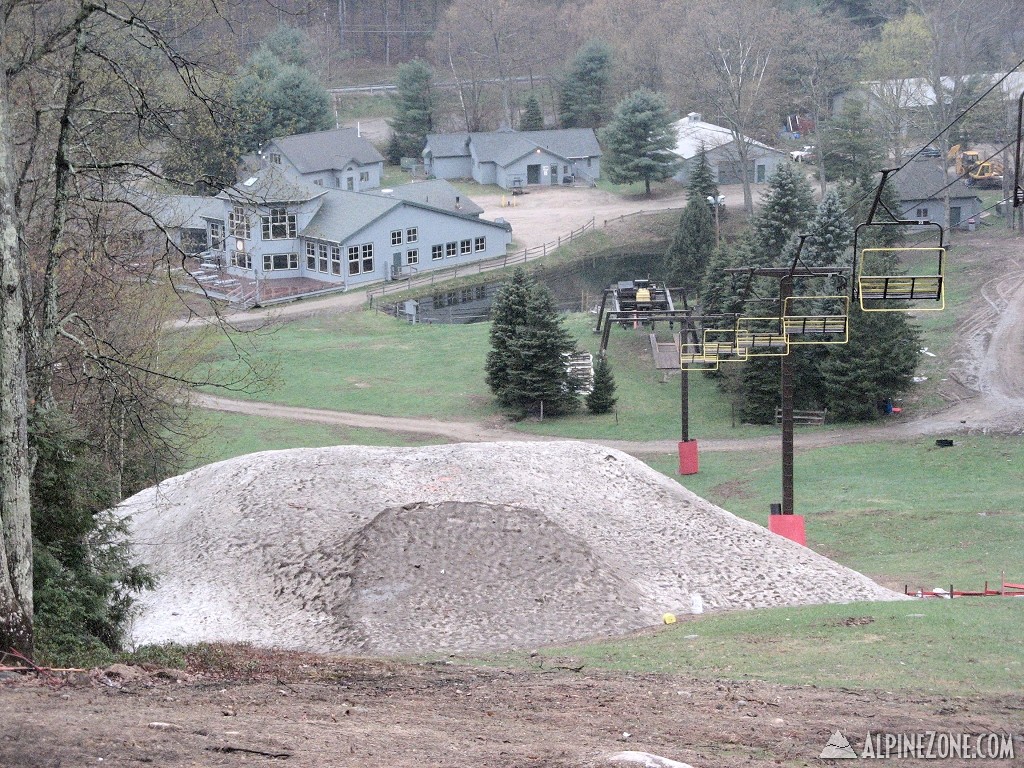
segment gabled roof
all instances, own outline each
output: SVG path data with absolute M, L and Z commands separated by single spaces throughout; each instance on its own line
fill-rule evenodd
M 275 164 L 258 171 L 248 178 L 229 187 L 219 193 L 216 197 L 222 199 L 246 201 L 258 205 L 273 203 L 304 202 L 314 199 L 324 194 L 325 190 L 319 186 L 292 181 Z
M 320 239 L 335 242 L 342 242 L 390 211 L 404 204 L 400 200 L 386 196 L 333 189 L 329 189 L 322 198 L 320 207 L 307 226 L 298 234 L 302 237 Z
M 341 128 L 330 130 L 272 138 L 264 149 L 264 154 L 272 145 L 285 156 L 300 173 L 311 173 L 329 170 L 341 170 L 351 162 L 361 165 L 370 165 L 383 162 L 384 158 L 372 144 L 358 135 L 358 130 L 353 128 Z
M 562 159 L 569 160 L 590 157 L 598 157 L 602 154 L 594 130 L 589 128 L 574 128 L 533 131 L 503 131 L 428 135 L 425 152 L 435 157 L 464 157 L 473 154 L 478 162 L 492 162 L 504 167 L 540 148 Z
M 673 124 L 677 137 L 677 142 L 673 152 L 686 160 L 698 156 L 702 144 L 707 152 L 733 142 L 733 133 L 727 128 L 703 121 L 700 114 L 693 112 Z M 781 151 L 745 136 L 747 144 L 781 154 Z
M 481 207 L 460 192 L 448 182 L 440 179 L 434 180 L 418 181 L 402 185 L 390 190 L 375 190 L 366 194 L 388 195 L 406 201 L 422 204 L 460 214 L 476 216 L 484 212 Z
M 170 229 L 206 229 L 206 219 L 224 219 L 224 203 L 215 197 L 184 195 L 168 195 L 152 193 L 137 193 L 132 195 L 132 202 L 147 213 L 158 226 Z
M 468 157 L 470 153 L 468 146 L 470 134 L 464 132 L 449 134 L 427 134 L 424 155 L 428 152 L 435 158 L 450 157 Z
M 893 181 L 901 201 L 942 199 L 946 192 L 945 187 L 952 179 L 934 160 L 919 160 L 912 162 L 894 175 Z M 949 196 L 954 199 L 977 197 L 966 185 L 962 179 L 958 179 L 948 187 Z

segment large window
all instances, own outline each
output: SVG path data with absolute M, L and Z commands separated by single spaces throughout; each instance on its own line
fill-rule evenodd
M 250 239 L 250 224 L 242 206 L 233 206 L 232 211 L 229 216 L 231 235 L 239 238 L 246 239 Z
M 360 271 L 360 251 L 359 246 L 350 246 L 348 249 L 348 263 L 349 275 L 358 275 Z
M 318 271 L 324 273 L 328 273 L 328 245 L 320 243 L 317 244 L 318 266 Z
M 407 265 L 415 265 L 419 263 L 418 249 L 408 249 L 406 255 L 406 261 Z
M 444 246 L 440 244 L 436 244 L 431 247 L 431 260 L 439 260 L 443 259 L 444 253 Z
M 240 267 L 246 269 L 251 269 L 251 254 L 240 251 L 232 251 L 231 262 L 233 266 Z
M 225 229 L 223 221 L 209 221 L 210 247 L 213 249 L 222 249 L 224 244 L 225 236 Z
M 486 251 L 486 238 L 482 236 L 480 237 L 476 237 L 474 241 L 474 251 L 477 252 Z
M 457 250 L 458 244 L 455 242 L 450 242 L 445 245 L 446 257 L 451 258 L 457 256 Z
M 298 269 L 298 254 L 293 253 L 289 254 L 265 254 L 263 257 L 263 271 L 290 270 Z
M 410 244 L 418 242 L 418 227 L 411 227 L 406 230 L 406 242 Z
M 369 273 L 374 271 L 373 254 L 373 244 L 362 244 L 362 273 Z
M 403 231 L 400 229 L 391 231 L 391 245 L 394 246 L 401 245 L 403 242 Z
M 262 232 L 262 240 L 269 240 L 296 238 L 296 214 L 290 214 L 283 208 L 272 208 L 269 216 L 261 216 Z
M 465 239 L 460 241 L 460 254 L 463 255 L 470 254 L 472 251 L 472 241 L 469 239 Z
M 331 259 L 331 274 L 339 276 L 342 275 L 341 252 L 341 247 L 337 245 L 333 245 L 330 247 Z
M 369 172 L 363 171 L 365 172 L 360 172 L 360 182 L 369 182 L 370 179 Z
M 311 242 L 307 242 L 305 247 L 306 257 L 306 269 L 309 271 L 316 271 L 316 248 L 315 244 Z

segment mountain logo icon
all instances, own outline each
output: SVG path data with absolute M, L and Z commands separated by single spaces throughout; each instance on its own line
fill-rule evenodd
M 819 756 L 819 759 L 857 759 L 857 755 L 850 743 L 840 731 L 836 730 L 830 737 L 824 748 Z

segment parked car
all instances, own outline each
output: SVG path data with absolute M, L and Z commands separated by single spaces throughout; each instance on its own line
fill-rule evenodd
M 795 162 L 800 162 L 813 163 L 815 159 L 815 151 L 816 147 L 813 145 L 805 145 L 799 150 L 790 151 L 789 155 L 790 159 Z

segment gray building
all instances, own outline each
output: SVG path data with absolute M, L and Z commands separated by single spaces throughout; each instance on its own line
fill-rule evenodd
M 942 160 L 928 159 L 918 159 L 908 165 L 893 177 L 892 182 L 895 186 L 900 202 L 900 210 L 892 212 L 901 218 L 910 220 L 935 222 L 944 227 L 967 228 L 972 219 L 976 225 L 983 203 L 961 179 L 951 184 Z M 949 211 L 947 216 L 946 197 L 947 193 L 949 198 Z
M 701 114 L 693 112 L 672 125 L 678 138 L 674 152 L 683 160 L 679 171 L 674 179 L 686 185 L 690 174 L 697 163 L 701 147 L 705 149 L 706 157 L 718 184 L 740 184 L 743 180 L 743 169 L 736 140 L 729 129 L 703 121 Z M 751 183 L 764 183 L 787 157 L 784 152 L 744 136 L 743 140 L 747 147 L 747 166 L 744 172 Z
M 472 179 L 481 184 L 493 184 L 509 190 L 514 184 L 531 185 L 555 185 L 581 182 L 592 183 L 599 178 L 601 150 L 593 129 L 560 129 L 525 132 L 506 131 L 428 135 L 423 154 L 426 174 L 441 179 Z
M 264 165 L 277 165 L 289 179 L 352 192 L 380 188 L 385 159 L 372 144 L 360 136 L 358 130 L 353 128 L 340 128 L 331 130 L 275 138 L 266 143 L 260 153 Z
M 377 192 L 355 192 L 292 180 L 275 164 L 216 196 L 221 210 L 215 215 L 204 214 L 209 258 L 222 264 L 230 274 L 264 280 L 301 277 L 349 287 L 505 255 L 512 238 L 509 224 L 481 219 L 479 207 L 462 197 L 445 182 L 422 182 Z

